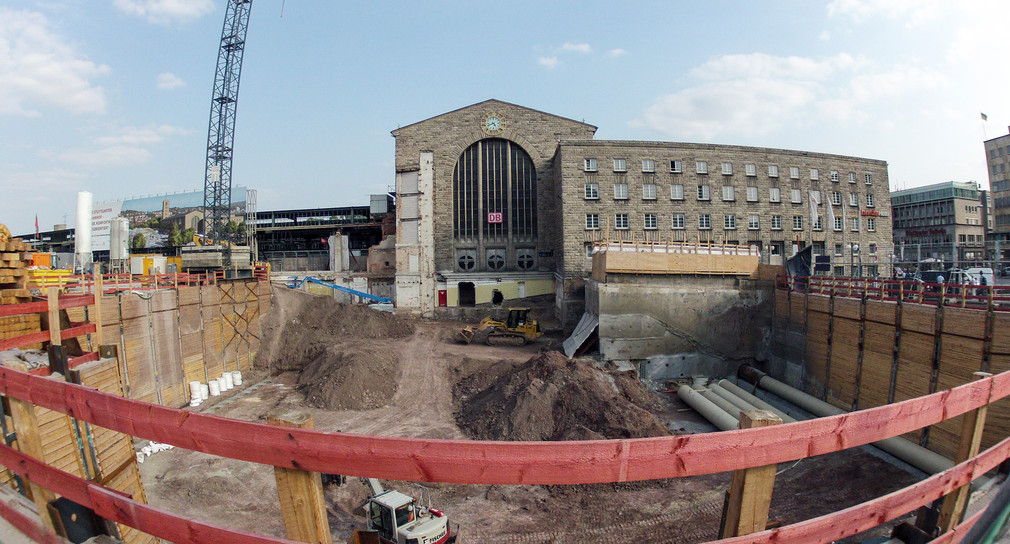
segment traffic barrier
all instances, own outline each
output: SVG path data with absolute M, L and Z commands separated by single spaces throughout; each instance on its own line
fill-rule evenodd
M 598 441 L 514 442 L 420 439 L 358 435 L 302 429 L 281 429 L 269 425 L 168 408 L 104 393 L 69 383 L 49 380 L 7 368 L 0 368 L 0 393 L 116 431 L 196 451 L 263 464 L 318 472 L 383 478 L 403 481 L 517 485 L 609 483 L 700 475 L 784 462 L 837 451 L 895 436 L 960 415 L 1010 394 L 1010 371 L 926 396 L 847 414 L 772 427 L 696 435 Z M 746 448 L 748 456 L 735 455 Z
M 53 468 L 7 446 L 0 444 L 0 463 L 33 482 L 92 509 L 100 516 L 138 529 L 146 533 L 178 543 L 236 543 L 243 542 L 279 544 L 292 541 L 223 528 L 180 517 L 132 500 L 129 496 Z M 778 542 L 826 542 L 851 536 L 924 506 L 966 484 L 979 475 L 996 467 L 1010 456 L 1010 437 L 979 455 L 911 486 L 876 499 L 833 513 L 780 528 L 717 541 L 724 544 L 758 544 Z M 0 514 L 41 542 L 58 542 L 39 533 L 40 527 L 28 525 L 8 508 L 0 508 Z M 978 518 L 977 514 L 933 542 L 957 542 Z M 755 429 L 749 434 L 780 434 L 773 431 L 802 425 L 798 423 Z M 284 433 L 298 434 L 294 428 L 277 428 Z M 696 435 L 695 438 L 734 434 L 727 432 L 710 435 Z M 760 463 L 749 459 L 740 465 L 753 466 Z M 313 452 L 306 450 L 301 458 L 311 458 Z M 51 381 L 21 373 L 33 380 Z M 941 403 L 933 409 L 943 411 L 946 405 Z M 544 443 L 517 443 L 524 447 Z M 0 375 L 0 379 L 7 383 L 9 376 Z M 464 444 L 468 441 L 441 441 Z M 339 434 L 322 433 L 337 438 Z M 265 429 L 269 425 L 254 424 Z M 986 395 L 980 403 L 989 401 Z M 827 419 L 838 420 L 842 416 Z

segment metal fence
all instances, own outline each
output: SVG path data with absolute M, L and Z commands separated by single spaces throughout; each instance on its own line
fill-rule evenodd
M 269 262 L 273 271 L 316 271 L 329 269 L 329 251 L 279 251 L 277 252 L 262 252 L 261 256 Z

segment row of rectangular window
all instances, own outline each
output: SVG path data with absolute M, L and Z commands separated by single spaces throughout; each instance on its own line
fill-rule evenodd
M 1001 157 L 1004 155 L 1003 147 L 995 147 L 990 149 L 990 158 L 996 158 L 997 154 Z M 1006 145 L 1006 154 L 1010 157 L 1010 145 Z
M 614 183 L 614 200 L 625 200 L 629 199 L 628 184 L 624 183 Z M 642 184 L 642 200 L 657 200 L 657 184 Z M 586 183 L 584 193 L 586 200 L 599 200 L 599 183 Z M 670 200 L 684 200 L 684 186 L 680 184 L 672 184 Z M 697 199 L 703 201 L 711 200 L 711 191 L 709 185 L 698 185 Z M 759 202 L 759 187 L 749 185 L 746 189 L 746 198 L 748 202 Z M 735 201 L 735 186 L 722 186 L 722 201 Z M 768 189 L 769 193 L 769 202 L 777 203 L 781 201 L 781 188 L 772 187 Z M 802 204 L 802 189 L 791 189 L 791 203 Z M 831 194 L 832 205 L 842 205 L 841 193 L 834 190 Z M 858 194 L 849 192 L 849 205 L 858 206 Z M 873 193 L 866 193 L 865 198 L 867 207 L 874 207 L 874 197 Z M 810 194 L 817 204 L 822 204 L 819 191 L 811 191 Z
M 648 230 L 658 230 L 658 213 L 643 213 L 643 229 Z M 616 213 L 614 226 L 615 230 L 626 230 L 630 228 L 629 213 Z M 588 213 L 586 217 L 585 226 L 586 230 L 599 230 L 600 226 L 599 213 Z M 685 229 L 685 214 L 681 213 L 672 214 L 671 229 Z M 698 229 L 711 229 L 711 214 L 698 214 Z M 760 230 L 760 215 L 754 214 L 748 216 L 748 230 Z M 800 231 L 804 229 L 804 216 L 795 214 L 792 218 L 793 230 Z M 736 215 L 724 215 L 724 229 L 729 230 L 736 229 Z M 771 230 L 782 230 L 782 215 L 771 215 Z M 852 217 L 850 221 L 850 230 L 857 233 L 860 229 L 861 217 Z M 834 217 L 833 231 L 842 231 L 844 225 L 842 217 Z M 871 232 L 876 231 L 876 218 L 868 217 L 866 221 L 867 230 Z M 818 216 L 813 226 L 813 230 L 823 230 L 823 217 Z
M 585 158 L 584 163 L 584 172 L 598 172 L 598 163 L 596 158 Z M 627 164 L 626 159 L 613 159 L 613 171 L 620 173 L 627 172 Z M 642 173 L 655 173 L 655 161 L 651 159 L 642 159 Z M 708 174 L 709 170 L 707 161 L 696 161 L 696 174 Z M 670 160 L 670 173 L 683 173 L 681 160 Z M 721 162 L 721 175 L 733 175 L 733 162 Z M 751 177 L 757 177 L 757 164 L 747 163 L 745 167 L 745 175 Z M 779 178 L 779 165 L 768 165 L 768 177 Z M 789 167 L 789 177 L 793 179 L 800 179 L 800 167 Z M 819 180 L 819 169 L 810 168 L 809 172 L 810 180 L 815 181 Z M 840 181 L 840 175 L 838 171 L 831 170 L 830 175 L 831 181 L 836 182 Z M 872 174 L 865 172 L 863 181 L 867 184 L 872 184 Z M 858 178 L 855 172 L 848 173 L 850 183 L 855 183 Z

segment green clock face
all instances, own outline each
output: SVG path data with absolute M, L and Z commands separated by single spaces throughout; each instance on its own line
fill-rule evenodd
M 499 117 L 495 116 L 491 116 L 486 119 L 485 124 L 486 128 L 490 131 L 498 131 L 501 127 L 501 121 Z

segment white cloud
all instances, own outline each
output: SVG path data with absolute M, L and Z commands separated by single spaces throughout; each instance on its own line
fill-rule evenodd
M 214 6 L 212 0 L 115 0 L 114 5 L 123 12 L 145 18 L 151 23 L 166 25 L 178 22 L 186 22 L 195 20 L 214 11 Z
M 899 96 L 911 91 L 935 89 L 948 83 L 946 77 L 939 73 L 914 67 L 899 66 L 887 72 L 864 74 L 857 74 L 849 80 L 850 96 L 858 103 L 864 103 L 883 98 Z
M 43 106 L 55 106 L 75 114 L 104 113 L 106 106 L 105 90 L 91 81 L 109 73 L 109 67 L 95 63 L 87 59 L 61 36 L 53 31 L 51 24 L 41 13 L 0 8 L 0 115 L 7 114 L 36 116 L 41 114 L 36 108 Z
M 862 21 L 875 16 L 880 16 L 891 19 L 900 19 L 905 21 L 907 26 L 911 27 L 936 18 L 940 16 L 946 4 L 940 0 L 833 0 L 827 7 L 828 16 L 847 16 L 858 22 Z
M 117 131 L 116 135 L 98 137 L 93 142 L 102 146 L 127 145 L 137 145 L 159 143 L 164 141 L 169 137 L 179 135 L 185 135 L 189 133 L 187 130 L 169 125 L 160 125 L 158 126 L 134 127 L 126 127 Z
M 866 66 L 868 61 L 862 58 L 858 59 L 844 53 L 821 60 L 795 56 L 779 57 L 761 53 L 725 55 L 711 60 L 702 65 L 691 70 L 690 75 L 699 79 L 715 81 L 746 78 L 782 78 L 806 80 L 823 80 L 840 70 Z
M 751 135 L 762 135 L 778 128 L 793 116 L 792 112 L 801 109 L 814 101 L 816 94 L 808 85 L 792 82 L 769 80 L 738 80 L 732 81 L 707 83 L 678 92 L 659 97 L 634 124 L 664 133 L 681 135 L 710 140 L 726 132 Z
M 153 155 L 149 147 L 164 142 L 171 137 L 189 134 L 188 130 L 168 125 L 152 126 L 142 127 L 127 127 L 117 130 L 111 135 L 97 137 L 92 140 L 93 145 L 86 148 L 71 149 L 59 154 L 54 158 L 79 166 L 97 168 L 146 163 Z
M 550 69 L 556 68 L 560 63 L 559 59 L 555 56 L 553 57 L 541 57 L 537 60 L 540 65 Z
M 827 30 L 825 30 L 820 33 L 819 38 L 822 41 L 830 41 L 831 37 L 831 33 Z
M 167 72 L 157 75 L 157 88 L 163 90 L 170 90 L 183 87 L 187 84 L 182 79 L 174 74 Z
M 584 54 L 588 54 L 592 52 L 592 49 L 590 45 L 586 43 L 575 44 L 566 42 L 562 46 L 562 50 L 571 52 L 575 52 Z
M 143 163 L 150 159 L 152 153 L 143 147 L 133 146 L 116 145 L 98 149 L 84 150 L 76 149 L 67 151 L 59 155 L 59 160 L 84 167 L 109 167 Z
M 617 58 L 626 55 L 627 51 L 623 49 L 619 48 L 615 48 L 608 51 L 605 55 L 609 58 Z
M 898 66 L 882 70 L 866 59 L 843 54 L 819 60 L 801 57 L 780 57 L 756 53 L 747 55 L 727 55 L 715 58 L 688 72 L 689 85 L 677 91 L 658 97 L 632 125 L 644 127 L 672 136 L 708 140 L 727 135 L 742 136 L 762 136 L 782 128 L 802 126 L 814 118 L 841 124 L 861 124 L 873 119 L 874 109 L 897 97 L 937 88 L 948 83 L 943 75 L 916 67 Z
M 1010 18 L 1010 2 L 989 2 L 961 0 L 956 4 L 962 12 L 962 25 L 955 30 L 955 37 L 947 51 L 947 60 L 953 62 L 977 60 L 998 51 L 1003 52 L 1005 48 L 1006 38 L 1006 23 Z

